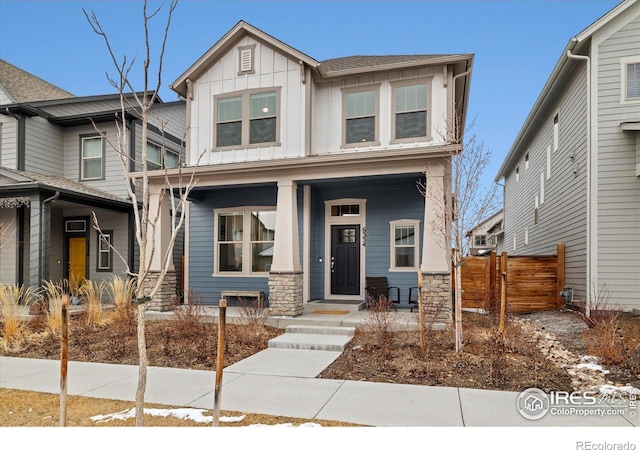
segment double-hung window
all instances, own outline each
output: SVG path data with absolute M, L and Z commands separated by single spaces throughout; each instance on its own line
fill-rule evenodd
M 379 86 L 375 85 L 368 85 L 368 86 L 356 88 L 351 88 L 343 90 L 344 119 L 343 132 L 343 145 L 346 147 L 355 147 L 361 145 L 378 145 L 378 125 L 379 109 L 378 104 Z
M 97 249 L 98 249 L 97 256 L 97 271 L 112 271 L 112 241 L 113 231 L 102 231 L 97 233 L 97 238 L 98 242 Z
M 162 146 L 152 142 L 148 142 L 147 147 L 147 170 L 158 170 L 164 168 L 170 169 L 178 167 L 179 162 L 179 158 L 178 154 L 162 147 Z
M 268 145 L 279 145 L 279 89 L 265 90 L 261 89 L 215 98 L 215 147 L 221 149 L 229 147 L 256 147 Z
M 390 271 L 414 271 L 418 269 L 419 246 L 419 221 L 415 220 L 398 220 L 390 222 Z
M 626 64 L 625 71 L 626 78 L 625 89 L 625 100 L 640 100 L 640 62 L 635 62 Z
M 417 80 L 408 80 L 392 83 L 393 89 L 393 95 L 392 100 L 393 104 L 392 127 L 392 142 L 408 142 L 429 140 L 430 136 L 430 116 L 429 101 L 430 79 L 419 79 Z
M 475 235 L 475 247 L 482 247 L 486 246 L 486 235 Z
M 273 250 L 275 234 L 275 210 L 264 207 L 257 208 L 244 208 L 216 210 L 216 261 L 215 274 L 224 275 L 265 275 L 270 271 L 273 257 Z
M 101 136 L 81 136 L 81 151 L 80 174 L 80 180 L 96 180 L 104 178 L 104 152 L 105 150 L 104 141 Z

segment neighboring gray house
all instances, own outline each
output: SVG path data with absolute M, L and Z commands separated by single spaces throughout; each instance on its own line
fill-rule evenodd
M 464 130 L 473 58 L 471 54 L 439 55 L 356 56 L 318 61 L 241 20 L 171 85 L 188 102 L 187 166 L 193 165 L 203 155 L 195 171 L 199 183 L 192 193 L 187 227 L 185 280 L 188 288 L 201 293 L 205 303 L 216 304 L 225 290 L 264 292 L 273 315 L 299 315 L 307 301 L 362 302 L 366 297 L 366 277 L 386 276 L 390 285 L 401 288 L 401 306 L 408 307 L 410 288 L 418 285 L 418 271 L 423 271 L 425 295 L 450 302 L 450 245 L 445 226 L 445 202 L 451 202 L 450 179 L 444 168 L 451 151 L 461 148 L 440 135 L 459 116 Z M 429 170 L 429 188 L 441 194 L 425 199 L 415 185 Z M 164 179 L 156 178 L 155 190 L 164 188 Z
M 107 142 L 117 142 L 116 118 L 129 131 L 127 153 L 135 148 L 138 154 L 141 147 L 140 122 L 134 111 L 128 111 L 122 121 L 119 95 L 76 97 L 0 59 L 0 222 L 6 231 L 0 254 L 0 282 L 40 287 L 43 280 L 57 281 L 66 278 L 104 280 L 112 274 L 125 275 L 125 265 L 119 254 L 134 268 L 136 252 L 133 237 L 132 204 L 128 196 L 123 168 L 119 154 Z M 183 152 L 185 102 L 164 103 L 160 102 L 154 110 L 154 121 L 159 126 L 169 121 L 163 133 L 152 125 L 148 137 L 148 166 L 152 169 L 177 167 Z M 91 219 L 94 211 L 104 234 L 99 235 Z M 136 170 L 134 163 L 127 162 L 128 170 Z M 163 163 L 162 148 L 166 152 Z M 96 127 L 106 135 L 101 136 Z
M 468 254 L 474 256 L 481 256 L 497 249 L 498 237 L 502 231 L 503 217 L 503 210 L 501 210 L 477 225 L 466 234 L 466 237 L 468 241 Z
M 592 299 L 604 284 L 612 294 L 611 302 L 628 309 L 640 308 L 640 1 L 626 0 L 571 39 L 567 45 L 513 144 L 496 177 L 496 181 L 504 179 L 504 240 L 499 251 L 523 255 L 554 254 L 557 242 L 566 244 L 566 284 L 581 300 Z

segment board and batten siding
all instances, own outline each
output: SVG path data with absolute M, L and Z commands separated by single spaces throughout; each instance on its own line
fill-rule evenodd
M 435 68 L 426 68 L 363 76 L 327 83 L 319 83 L 314 85 L 313 94 L 312 136 L 311 155 L 341 152 L 377 150 L 388 148 L 410 148 L 414 143 L 391 144 L 393 109 L 392 102 L 393 82 L 425 78 L 431 78 L 428 106 L 431 119 L 431 127 L 430 132 L 432 140 L 428 142 L 417 142 L 415 146 L 434 145 L 443 145 L 446 128 L 447 106 L 447 88 L 443 87 L 443 71 L 441 67 Z M 379 86 L 378 110 L 379 114 L 376 118 L 379 134 L 379 141 L 380 145 L 373 147 L 366 146 L 358 148 L 342 149 L 343 143 L 343 131 L 344 113 L 343 88 L 363 87 L 368 85 L 376 88 Z
M 572 287 L 577 295 L 586 295 L 586 205 L 587 197 L 586 186 L 587 130 L 586 71 L 584 63 L 576 63 L 572 74 L 556 104 L 549 108 L 547 114 L 536 126 L 536 133 L 518 149 L 519 159 L 510 169 L 505 179 L 504 220 L 504 238 L 498 252 L 506 251 L 509 255 L 555 255 L 558 243 L 565 243 L 565 266 L 566 286 Z M 559 139 L 559 149 L 553 152 L 553 121 L 558 113 Z M 538 224 L 534 224 L 535 204 L 536 195 L 539 199 Z M 551 145 L 550 157 L 551 175 L 547 180 L 547 154 Z M 541 172 L 543 176 L 544 202 L 541 197 Z M 529 152 L 529 167 L 526 169 L 525 156 Z M 528 245 L 525 245 L 525 230 L 528 230 Z M 516 167 L 519 167 L 519 180 L 516 182 Z M 512 249 L 514 236 L 516 240 L 516 250 Z
M 105 143 L 104 179 L 100 180 L 82 181 L 81 182 L 89 186 L 124 198 L 128 196 L 127 189 L 121 162 L 118 152 L 109 145 L 109 143 Z M 72 127 L 64 130 L 64 176 L 72 180 L 80 181 L 80 137 L 82 135 L 93 135 L 97 134 L 96 130 L 89 124 L 84 126 Z M 112 143 L 117 144 L 117 131 L 114 125 L 105 123 L 100 125 L 100 129 L 107 134 L 107 137 Z
M 631 307 L 640 307 L 640 177 L 636 176 L 637 132 L 621 131 L 620 122 L 640 122 L 640 101 L 621 102 L 623 58 L 634 57 L 640 62 L 640 15 L 606 38 L 598 42 L 597 53 L 597 97 L 598 125 L 597 137 L 598 165 L 597 193 L 598 197 L 597 223 L 598 251 L 598 286 L 605 284 L 612 295 L 611 301 Z
M 63 130 L 59 127 L 50 123 L 45 119 L 39 116 L 35 116 L 30 118 L 26 119 L 25 134 L 25 170 L 31 172 L 45 175 L 58 176 L 63 176 L 64 171 L 63 164 Z
M 204 155 L 200 162 L 200 165 L 244 161 L 266 160 L 279 158 L 304 156 L 305 138 L 305 86 L 301 80 L 299 64 L 261 42 L 246 36 L 240 40 L 207 71 L 194 81 L 194 99 L 191 103 L 191 114 L 189 163 L 194 164 L 204 150 Z M 280 108 L 278 112 L 280 145 L 276 146 L 243 148 L 228 150 L 214 150 L 215 105 L 214 96 L 253 89 L 271 87 L 280 88 Z M 238 75 L 238 53 L 237 46 L 255 45 L 254 60 L 255 73 Z
M 195 298 L 201 298 L 202 303 L 206 305 L 217 305 L 222 290 L 256 290 L 263 291 L 268 297 L 268 276 L 234 276 L 214 275 L 214 237 L 215 233 L 214 222 L 214 209 L 250 206 L 276 206 L 277 188 L 274 186 L 247 187 L 243 189 L 225 189 L 213 190 L 198 194 L 202 200 L 193 199 L 190 208 L 189 253 L 189 286 L 185 286 Z

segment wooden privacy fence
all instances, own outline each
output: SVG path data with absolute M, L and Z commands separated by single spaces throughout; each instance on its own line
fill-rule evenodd
M 564 244 L 558 244 L 556 256 L 508 256 L 506 252 L 498 256 L 494 251 L 487 257 L 470 256 L 462 258 L 461 277 L 462 293 L 462 308 L 484 309 L 488 311 L 499 307 L 500 301 L 501 283 L 501 273 L 506 270 L 506 288 L 507 312 L 527 312 L 558 309 L 563 308 L 563 299 L 559 295 L 564 286 Z

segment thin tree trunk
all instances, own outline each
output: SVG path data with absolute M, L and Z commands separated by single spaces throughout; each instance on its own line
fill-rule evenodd
M 462 352 L 463 335 L 462 324 L 462 306 L 461 269 L 460 253 L 457 248 L 455 251 L 455 302 L 455 349 L 458 354 Z
M 137 338 L 138 342 L 139 364 L 139 369 L 138 384 L 136 394 L 136 407 L 135 426 L 144 426 L 144 397 L 146 388 L 147 372 L 147 356 L 145 330 L 145 303 L 137 305 L 138 311 Z

